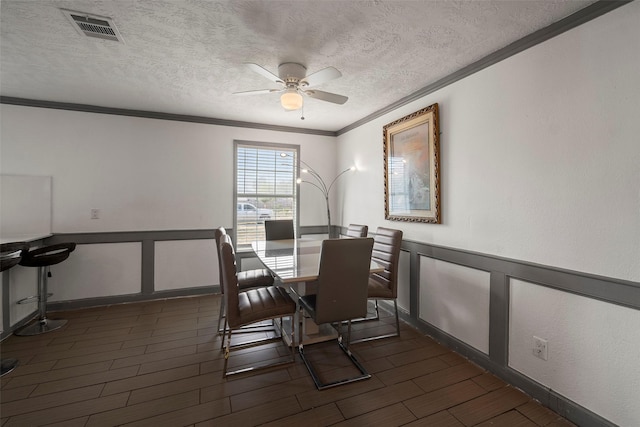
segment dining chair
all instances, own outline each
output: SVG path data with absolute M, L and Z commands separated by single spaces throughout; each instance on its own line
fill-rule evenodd
M 302 332 L 300 327 L 298 351 L 313 379 L 316 387 L 320 390 L 369 378 L 372 377 L 359 362 L 349 348 L 351 331 L 351 319 L 365 317 L 367 310 L 367 289 L 372 250 L 374 243 L 372 238 L 355 238 L 351 239 L 332 239 L 323 241 L 320 260 L 317 292 L 313 294 L 300 296 L 298 302 L 301 310 L 306 311 L 316 324 L 337 323 L 338 327 L 338 333 L 337 342 L 340 348 L 359 371 L 359 375 L 327 382 L 322 381 L 313 365 L 305 354 Z M 347 331 L 346 340 L 342 339 L 342 321 L 347 321 Z
M 266 240 L 276 240 L 295 239 L 295 234 L 294 229 L 293 220 L 266 220 L 264 221 Z
M 397 298 L 399 259 L 403 234 L 402 230 L 378 227 L 374 237 L 374 244 L 371 259 L 379 264 L 384 266 L 384 271 L 371 274 L 368 281 L 368 298 L 374 300 L 375 312 L 375 316 L 367 317 L 357 320 L 360 321 L 364 320 L 369 321 L 380 319 L 379 312 L 378 300 L 393 300 L 395 312 L 395 331 L 392 333 L 375 335 L 358 339 L 352 342 L 356 343 L 390 337 L 399 336 L 400 332 Z
M 239 290 L 242 291 L 249 289 L 273 285 L 274 281 L 274 277 L 268 269 L 254 269 L 250 270 L 241 271 L 237 273 Z M 219 227 L 213 231 L 216 242 L 216 247 L 218 259 L 220 289 L 222 294 L 224 293 L 224 288 L 222 282 L 223 277 L 222 270 L 222 263 L 220 245 L 222 236 L 228 235 L 224 227 Z M 218 333 L 223 335 L 225 331 L 221 327 L 226 314 L 226 308 L 224 294 L 220 303 L 218 325 Z
M 348 237 L 367 237 L 368 231 L 368 225 L 350 224 L 345 235 Z
M 224 234 L 221 238 L 220 249 L 222 262 L 224 297 L 226 301 L 227 313 L 225 321 L 223 340 L 224 358 L 223 377 L 269 367 L 279 366 L 296 362 L 293 342 L 295 335 L 295 317 L 297 308 L 295 302 L 283 287 L 271 286 L 239 291 L 238 276 L 235 253 L 230 236 Z M 283 361 L 279 355 L 276 362 L 268 363 L 236 369 L 232 371 L 228 371 L 228 363 L 232 352 L 238 350 L 256 346 L 283 339 L 282 332 L 278 335 L 231 346 L 232 335 L 244 326 L 251 324 L 268 320 L 280 319 L 281 325 L 284 317 L 289 317 L 291 324 L 291 345 L 289 349 L 291 358 Z

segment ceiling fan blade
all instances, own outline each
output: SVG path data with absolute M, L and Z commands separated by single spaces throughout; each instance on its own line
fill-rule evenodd
M 344 104 L 348 99 L 348 97 L 328 92 L 317 90 L 305 90 L 304 93 L 310 97 L 337 104 Z
M 312 86 L 316 86 L 334 79 L 341 77 L 342 75 L 340 71 L 333 67 L 327 67 L 312 74 L 303 78 L 300 82 L 301 85 Z
M 254 63 L 246 63 L 246 64 L 250 69 L 266 78 L 271 81 L 272 81 L 276 83 L 283 84 L 284 83 L 279 77 L 267 70 L 261 66 Z
M 249 95 L 262 94 L 280 92 L 285 90 L 283 89 L 263 89 L 261 90 L 255 90 L 247 91 L 235 92 L 232 94 L 237 95 Z

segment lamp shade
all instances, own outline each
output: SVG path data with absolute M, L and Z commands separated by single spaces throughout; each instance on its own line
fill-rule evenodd
M 296 110 L 301 108 L 303 104 L 303 99 L 301 95 L 294 89 L 289 89 L 283 94 L 282 94 L 280 99 L 282 106 L 285 110 Z

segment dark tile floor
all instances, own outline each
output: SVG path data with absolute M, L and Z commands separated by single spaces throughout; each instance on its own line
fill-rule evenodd
M 255 426 L 344 426 L 569 426 L 573 425 L 514 388 L 403 323 L 401 336 L 352 345 L 352 350 L 372 375 L 371 379 L 318 392 L 300 357 L 287 367 L 238 376 L 226 380 L 222 378 L 223 355 L 220 349 L 220 338 L 216 332 L 220 296 L 204 296 L 95 308 L 51 315 L 70 320 L 62 330 L 34 337 L 9 337 L 0 346 L 3 358 L 14 357 L 20 360 L 20 366 L 0 380 L 1 426 L 57 425 L 62 426 Z M 344 373 L 351 367 L 332 342 L 304 347 L 326 377 Z M 276 343 L 233 353 L 229 363 L 262 361 L 287 355 L 283 345 Z M 379 322 L 363 322 L 355 326 L 354 336 L 390 329 L 388 316 Z

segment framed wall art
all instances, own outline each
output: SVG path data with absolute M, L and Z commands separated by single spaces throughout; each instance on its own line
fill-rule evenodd
M 439 127 L 438 104 L 434 104 L 383 126 L 384 142 L 385 210 L 385 219 L 392 220 L 414 222 L 441 223 L 439 152 Z

